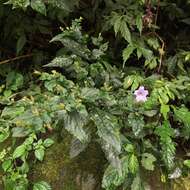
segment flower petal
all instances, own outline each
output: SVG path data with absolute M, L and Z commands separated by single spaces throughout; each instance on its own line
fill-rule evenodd
M 145 102 L 147 99 L 147 97 L 145 96 L 136 96 L 136 101 L 139 102 Z

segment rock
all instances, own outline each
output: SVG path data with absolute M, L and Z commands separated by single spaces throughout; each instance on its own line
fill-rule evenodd
M 189 176 L 182 178 L 178 178 L 180 179 L 173 180 L 172 186 L 172 190 L 190 190 L 190 174 Z
M 96 179 L 95 179 L 93 174 L 88 173 L 87 172 L 85 176 L 85 174 L 80 175 L 80 173 L 76 178 L 76 182 L 77 186 L 80 186 L 81 188 L 81 190 L 96 190 L 96 183 L 97 185 Z
M 61 142 L 57 142 L 51 147 L 46 151 L 45 158 L 43 162 L 38 162 L 32 166 L 32 170 L 30 173 L 29 177 L 34 183 L 41 180 L 46 181 L 51 185 L 53 190 L 101 190 L 101 182 L 104 170 L 104 165 L 106 162 L 102 151 L 98 144 L 94 143 L 90 143 L 85 151 L 81 153 L 76 157 L 71 159 L 69 155 L 70 153 L 70 145 L 71 141 L 69 137 L 65 137 Z

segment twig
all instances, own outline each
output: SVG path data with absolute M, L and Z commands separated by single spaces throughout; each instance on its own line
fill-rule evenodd
M 155 18 L 155 25 L 156 27 L 158 15 L 160 6 L 160 0 L 158 0 L 156 13 Z
M 0 65 L 3 64 L 4 64 L 14 61 L 21 59 L 28 58 L 28 57 L 32 57 L 34 55 L 32 54 L 26 54 L 28 55 L 24 55 L 13 58 L 2 61 L 0 61 Z
M 164 49 L 165 45 L 163 41 L 161 49 L 159 51 L 160 55 L 160 59 L 158 69 L 158 73 L 160 73 L 160 71 L 162 64 L 164 52 Z
M 159 49 L 160 59 L 158 68 L 158 72 L 159 74 L 162 64 L 163 58 L 165 46 L 165 43 L 163 39 L 155 32 L 151 32 L 146 34 L 147 35 L 151 35 L 151 34 L 156 36 L 160 41 L 162 44 L 161 48 Z

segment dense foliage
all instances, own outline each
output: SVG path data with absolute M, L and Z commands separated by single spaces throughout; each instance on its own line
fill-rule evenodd
M 189 154 L 190 122 L 190 39 L 188 35 L 190 28 L 190 1 L 186 0 L 171 1 L 167 0 L 75 0 L 1 0 L 0 5 L 0 60 L 0 75 L 1 79 L 0 88 L 0 144 L 10 144 L 1 150 L 0 155 L 1 164 L 4 174 L 3 181 L 5 190 L 26 190 L 32 188 L 36 190 L 48 190 L 52 188 L 46 181 L 34 182 L 28 180 L 29 169 L 31 162 L 43 161 L 45 152 L 54 142 L 49 135 L 66 129 L 78 142 L 77 153 L 81 152 L 93 138 L 99 142 L 108 161 L 108 165 L 102 180 L 102 187 L 107 190 L 113 190 L 119 188 L 136 190 L 146 189 L 146 183 L 141 176 L 144 170 L 153 171 L 156 166 L 160 168 L 163 183 L 173 178 L 187 175 L 190 164 Z M 140 87 L 144 87 L 148 92 L 148 97 L 138 102 L 134 94 Z

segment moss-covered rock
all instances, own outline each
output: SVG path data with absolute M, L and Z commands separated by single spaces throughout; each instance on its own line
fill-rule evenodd
M 70 137 L 66 137 L 60 142 L 56 142 L 46 153 L 45 158 L 43 162 L 38 162 L 34 164 L 30 173 L 30 178 L 33 182 L 42 180 L 46 181 L 51 185 L 53 190 L 101 190 L 101 180 L 103 173 L 103 169 L 105 161 L 104 156 L 99 146 L 95 143 L 91 143 L 84 152 L 75 158 L 71 159 L 69 155 L 70 145 Z
M 147 172 L 149 171 L 144 172 L 144 180 L 147 181 L 148 185 L 148 190 L 190 190 L 190 175 L 186 177 L 176 178 L 178 179 L 172 179 L 169 181 L 162 180 L 166 182 L 162 182 L 161 179 L 161 174 L 157 168 L 154 172 Z
M 175 183 L 172 183 L 172 190 L 190 190 L 190 175 L 184 178 L 177 179 L 173 182 Z
M 30 181 L 35 182 L 43 180 L 47 182 L 51 185 L 53 190 L 101 190 L 101 182 L 103 174 L 106 161 L 103 153 L 101 149 L 97 143 L 90 143 L 86 150 L 74 158 L 70 158 L 71 137 L 69 135 L 65 135 L 61 141 L 56 141 L 55 139 L 55 144 L 46 151 L 45 157 L 43 162 L 38 161 L 35 163 L 32 162 L 31 169 L 29 173 L 29 177 Z M 173 180 L 169 183 L 165 183 L 161 182 L 161 174 L 158 168 L 153 172 L 149 172 L 147 171 L 143 172 L 144 179 L 147 183 L 147 190 L 190 190 L 190 176 L 183 178 Z M 0 190 L 4 190 L 2 182 L 3 173 L 0 168 Z M 10 147 L 11 141 L 6 141 L 0 148 L 1 150 L 9 145 Z

